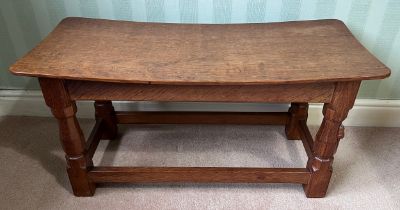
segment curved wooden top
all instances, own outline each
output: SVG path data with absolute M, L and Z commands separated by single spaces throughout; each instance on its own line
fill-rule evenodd
M 100 81 L 132 83 L 167 84 L 278 84 L 379 79 L 389 76 L 391 71 L 367 51 L 352 35 L 343 23 L 337 20 L 327 20 L 253 24 L 235 24 L 227 25 L 146 23 L 78 18 L 65 18 L 47 38 L 10 68 L 11 72 L 18 75 Z

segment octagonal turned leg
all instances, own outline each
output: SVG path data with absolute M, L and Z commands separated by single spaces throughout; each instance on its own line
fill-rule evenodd
M 103 120 L 104 124 L 104 129 L 102 137 L 102 139 L 107 139 L 112 140 L 116 138 L 118 133 L 117 119 L 116 117 L 114 108 L 111 101 L 95 101 L 94 105 L 95 109 L 95 116 L 96 120 Z
M 333 157 L 337 149 L 340 139 L 343 138 L 344 130 L 342 123 L 345 119 L 349 111 L 353 106 L 360 84 L 360 82 L 339 82 L 336 86 L 331 102 L 324 104 L 323 111 L 324 118 L 316 136 L 313 147 L 313 157 L 310 157 L 307 164 L 307 167 L 311 173 L 311 176 L 308 183 L 303 186 L 307 197 L 325 197 L 332 173 L 332 165 L 334 157 Z
M 289 109 L 289 117 L 285 127 L 285 132 L 288 140 L 300 140 L 301 136 L 300 135 L 299 121 L 303 120 L 307 122 L 308 114 L 308 103 L 291 103 L 291 105 Z
M 68 92 L 65 87 L 63 80 L 55 79 L 50 79 L 40 78 L 39 80 L 46 103 L 50 107 L 53 114 L 58 121 L 60 138 L 65 154 L 67 165 L 67 171 L 74 195 L 79 196 L 91 196 L 95 193 L 96 184 L 89 179 L 88 174 L 89 169 L 93 167 L 92 159 L 86 154 L 85 147 L 85 142 L 83 134 L 75 115 L 77 110 L 75 102 L 70 100 Z

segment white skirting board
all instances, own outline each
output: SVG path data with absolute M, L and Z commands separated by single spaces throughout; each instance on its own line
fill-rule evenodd
M 268 104 L 254 103 L 250 104 L 234 103 L 177 103 L 155 102 L 136 102 L 114 101 L 113 103 L 116 110 L 145 111 L 240 111 L 257 112 L 280 111 L 287 111 L 288 104 Z M 348 118 L 345 120 L 344 125 L 349 126 L 394 127 L 400 127 L 400 100 L 357 99 L 355 105 L 349 114 Z M 0 116 L 12 115 L 25 116 L 52 116 L 48 107 L 46 106 L 40 91 L 36 90 L 32 91 L 14 90 L 0 90 Z M 310 125 L 319 125 L 322 119 L 322 104 L 310 104 L 308 123 Z M 93 101 L 80 101 L 78 104 L 78 117 L 83 118 L 93 118 L 94 112 Z

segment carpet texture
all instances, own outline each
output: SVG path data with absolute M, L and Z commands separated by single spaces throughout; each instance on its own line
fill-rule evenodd
M 301 185 L 289 184 L 170 184 L 145 185 L 122 184 L 112 185 L 108 184 L 99 186 L 94 197 L 78 198 L 72 195 L 65 169 L 65 163 L 62 150 L 58 140 L 58 131 L 56 121 L 51 118 L 27 117 L 2 117 L 0 121 L 0 209 L 242 209 L 400 209 L 400 128 L 373 128 L 347 127 L 335 158 L 334 171 L 327 196 L 321 199 L 306 199 Z M 289 141 L 285 139 L 283 126 L 195 125 L 132 125 L 120 127 L 121 139 L 114 141 L 102 141 L 94 158 L 94 164 L 126 166 L 205 166 L 258 167 L 304 167 L 306 162 L 306 155 L 300 141 Z M 90 120 L 80 120 L 82 128 L 87 136 L 94 122 Z M 311 130 L 315 134 L 316 128 Z

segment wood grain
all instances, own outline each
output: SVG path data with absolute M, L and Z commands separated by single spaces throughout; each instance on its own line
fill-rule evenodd
M 182 183 L 212 183 L 216 182 L 221 183 L 240 183 L 244 182 L 249 183 L 298 183 L 303 184 L 307 183 L 310 177 L 310 172 L 303 168 L 237 168 L 215 167 L 94 167 L 90 172 L 89 170 L 88 175 L 93 182 L 100 183 L 105 182 L 128 183 L 152 183 L 175 182 Z
M 251 182 L 258 183 L 279 182 L 302 183 L 307 197 L 322 197 L 326 194 L 332 172 L 333 156 L 344 133 L 342 122 L 353 105 L 361 80 L 386 78 L 390 74 L 390 70 L 370 54 L 351 34 L 342 22 L 335 20 L 326 20 L 260 24 L 207 25 L 145 23 L 79 18 L 65 18 L 47 38 L 10 68 L 13 74 L 38 77 L 46 103 L 51 109 L 59 124 L 61 142 L 66 155 L 67 170 L 74 194 L 78 196 L 93 196 L 97 182 L 125 182 L 142 183 L 165 182 Z M 221 168 L 127 167 L 94 167 L 92 159 L 100 138 L 115 138 L 117 133 L 117 123 L 133 123 L 169 122 L 182 123 L 273 123 L 286 125 L 286 133 L 289 139 L 301 139 L 309 158 L 306 168 Z M 248 113 L 181 113 L 184 120 L 175 113 L 131 113 L 115 112 L 111 100 L 207 102 L 251 102 L 292 103 L 289 113 L 266 114 Z M 97 122 L 86 145 L 76 115 L 75 100 L 95 100 Z M 324 102 L 324 118 L 314 142 L 306 125 L 308 102 Z M 270 120 L 262 118 L 270 116 Z
M 96 150 L 98 146 L 104 131 L 103 131 L 106 126 L 105 125 L 104 121 L 101 119 L 97 119 L 95 124 L 85 144 L 85 153 L 89 159 L 92 159 Z
M 324 104 L 323 111 L 324 118 L 318 131 L 312 148 L 313 150 L 313 157 L 308 159 L 307 168 L 312 172 L 309 182 L 303 186 L 307 197 L 324 197 L 326 194 L 332 173 L 332 165 L 335 151 L 336 153 L 340 138 L 343 138 L 344 132 L 343 134 L 342 121 L 346 118 L 349 111 L 353 106 L 361 82 L 342 82 L 337 85 L 331 102 Z
M 299 123 L 301 121 L 305 121 L 306 123 L 308 116 L 308 103 L 291 103 L 291 105 L 288 111 L 289 113 L 289 117 L 287 123 L 285 127 L 285 133 L 288 140 L 299 140 L 301 139 Z
M 301 120 L 297 122 L 300 130 L 299 132 L 301 140 L 305 149 L 308 158 L 314 158 L 313 147 L 314 143 L 313 138 L 310 132 L 305 120 Z
M 67 162 L 67 173 L 75 196 L 91 196 L 94 194 L 96 186 L 93 182 L 88 179 L 87 172 L 89 168 L 93 166 L 92 159 L 88 155 L 85 149 L 85 142 L 83 134 L 76 116 L 76 112 L 77 110 L 75 102 L 70 99 L 68 92 L 66 89 L 64 81 L 44 78 L 39 79 L 40 84 L 46 104 L 50 107 L 53 114 L 58 121 L 60 138 L 61 143 L 65 153 L 65 158 Z
M 80 18 L 65 18 L 48 37 L 10 68 L 12 73 L 19 75 L 68 79 L 131 83 L 160 84 L 233 85 L 301 83 L 335 81 L 349 81 L 386 78 L 390 74 L 390 70 L 367 51 L 352 35 L 343 23 L 337 20 L 325 20 L 254 24 L 234 24 L 226 25 L 146 23 Z
M 96 100 L 94 104 L 95 110 L 95 117 L 96 121 L 101 120 L 103 121 L 102 134 L 102 139 L 107 139 L 111 140 L 116 138 L 118 133 L 117 120 L 115 115 L 115 111 L 111 101 L 102 101 Z
M 285 125 L 288 117 L 288 113 L 284 112 L 249 112 L 245 113 L 239 112 L 123 112 L 119 111 L 121 112 L 116 112 L 116 116 L 118 124 L 237 124 L 260 125 Z
M 253 86 L 242 85 L 160 85 L 126 84 L 103 82 L 77 81 L 69 80 L 66 83 L 71 98 L 75 100 L 122 100 L 145 101 L 173 101 L 177 102 L 181 101 L 192 102 L 264 102 L 279 103 L 302 102 L 330 102 L 335 87 L 335 83 L 318 83 L 274 85 L 251 85 Z

